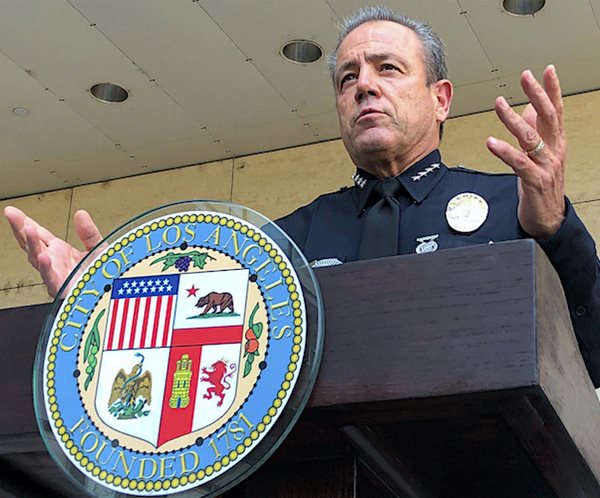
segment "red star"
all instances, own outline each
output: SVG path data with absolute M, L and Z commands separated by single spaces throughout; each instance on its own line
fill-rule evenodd
M 190 297 L 192 296 L 196 297 L 196 294 L 199 289 L 197 288 L 195 288 L 194 283 L 190 289 L 186 289 L 188 293 L 188 296 L 186 297 Z

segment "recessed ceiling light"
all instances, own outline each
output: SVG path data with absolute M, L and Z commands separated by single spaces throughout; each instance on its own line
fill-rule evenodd
M 502 0 L 502 6 L 505 11 L 511 14 L 522 16 L 533 15 L 542 10 L 545 5 L 545 0 Z
M 281 49 L 281 53 L 284 58 L 295 63 L 306 64 L 315 62 L 321 58 L 323 54 L 321 47 L 313 41 L 305 40 L 294 40 L 285 44 Z
M 20 117 L 24 117 L 28 116 L 30 112 L 29 111 L 27 108 L 20 106 L 13 108 L 12 111 L 14 115 Z
M 92 96 L 103 103 L 121 103 L 128 99 L 129 95 L 127 91 L 121 86 L 111 83 L 100 83 L 92 85 L 89 90 Z

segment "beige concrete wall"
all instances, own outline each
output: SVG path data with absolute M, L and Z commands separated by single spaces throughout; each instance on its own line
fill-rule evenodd
M 572 202 L 577 203 L 600 199 L 600 169 L 597 165 L 597 158 L 600 151 L 600 117 L 597 111 L 600 107 L 600 91 L 567 97 L 565 101 L 565 127 L 568 143 L 566 177 L 566 191 Z M 486 138 L 491 135 L 515 143 L 496 117 L 494 111 L 480 114 L 453 119 L 446 125 L 444 139 L 441 147 L 445 163 L 449 165 L 461 164 L 476 169 L 493 172 L 511 172 L 510 168 L 489 153 L 485 145 Z
M 0 208 L 14 204 L 52 230 L 55 234 L 79 245 L 69 222 L 77 209 L 88 209 L 103 233 L 107 233 L 141 212 L 160 205 L 186 199 L 213 199 L 233 201 L 253 208 L 272 218 L 277 218 L 308 202 L 318 195 L 351 184 L 350 177 L 354 169 L 340 140 L 190 167 L 0 202 Z M 566 178 L 567 192 L 594 238 L 600 242 L 600 169 L 595 166 L 595 158 L 600 157 L 600 142 L 597 131 L 600 127 L 600 116 L 594 111 L 600 107 L 600 91 L 565 98 L 565 119 L 569 142 L 569 154 Z M 448 165 L 463 164 L 468 167 L 494 172 L 510 172 L 509 168 L 493 157 L 484 146 L 487 135 L 508 138 L 492 112 L 450 120 L 447 124 L 442 149 L 444 160 Z M 1 221 L 0 229 L 0 308 L 39 303 L 49 300 L 39 276 L 28 264 L 24 255 L 13 239 L 7 222 Z
M 600 167 L 596 165 L 600 152 L 600 117 L 597 111 L 600 107 L 600 91 L 567 97 L 564 101 L 565 128 L 568 142 L 567 161 L 565 178 L 566 184 L 566 192 L 586 226 L 598 244 L 600 240 Z M 441 149 L 445 163 L 450 166 L 462 164 L 469 168 L 492 172 L 511 172 L 511 169 L 486 150 L 485 139 L 491 135 L 515 143 L 496 117 L 494 111 L 480 114 L 453 119 L 447 123 Z
M 0 285 L 0 308 L 4 308 L 49 301 L 45 288 L 39 275 L 27 262 L 25 255 L 14 239 L 8 223 L 3 219 L 0 225 Z M 70 216 L 72 191 L 68 189 L 51 193 L 16 199 L 12 201 L 1 201 L 0 205 L 2 209 L 7 205 L 13 205 L 23 210 L 59 237 L 66 238 L 68 230 L 68 221 Z
M 272 219 L 275 219 L 291 212 L 297 208 L 308 203 L 321 193 L 330 192 L 352 184 L 351 177 L 355 169 L 340 140 L 236 159 L 234 163 L 233 201 L 251 207 Z

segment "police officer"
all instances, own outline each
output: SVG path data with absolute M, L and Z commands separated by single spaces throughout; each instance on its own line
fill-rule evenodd
M 308 258 L 318 265 L 399 254 L 429 252 L 439 249 L 531 237 L 539 242 L 560 276 L 583 357 L 595 385 L 600 385 L 600 353 L 594 345 L 600 322 L 598 303 L 600 299 L 599 266 L 594 242 L 564 195 L 564 169 L 566 142 L 563 127 L 563 107 L 558 77 L 553 66 L 545 68 L 542 87 L 528 70 L 521 75 L 521 86 L 531 102 L 519 117 L 501 96 L 495 102 L 497 116 L 519 142 L 520 150 L 491 136 L 487 141 L 488 149 L 513 169 L 516 175 L 492 175 L 459 168 L 448 169 L 443 163 L 438 150 L 443 123 L 448 115 L 452 94 L 452 84 L 446 78 L 446 65 L 442 43 L 427 25 L 394 13 L 384 8 L 376 7 L 362 10 L 346 21 L 330 66 L 343 141 L 357 168 L 354 187 L 323 196 L 279 221 L 280 226 L 293 238 Z
M 278 222 L 311 260 L 347 261 L 527 237 L 532 237 L 541 244 L 561 278 L 583 356 L 595 386 L 600 384 L 600 352 L 596 350 L 594 333 L 598 327 L 599 267 L 593 241 L 564 195 L 565 137 L 563 126 L 563 105 L 558 77 L 552 65 L 544 71 L 542 87 L 528 70 L 522 73 L 521 85 L 530 102 L 521 116 L 515 113 L 501 96 L 494 103 L 498 117 L 519 143 L 519 149 L 491 136 L 487 141 L 488 149 L 512 168 L 517 175 L 492 175 L 445 167 L 438 151 L 443 124 L 449 112 L 454 87 L 446 77 L 445 58 L 441 41 L 426 25 L 380 7 L 363 9 L 345 23 L 331 65 L 342 139 L 356 167 L 355 187 L 323 196 Z M 30 262 L 39 270 L 52 296 L 84 254 L 51 234 L 19 210 L 9 207 L 4 211 L 20 244 L 27 252 Z M 86 211 L 75 213 L 75 229 L 87 250 L 102 240 L 100 234 Z

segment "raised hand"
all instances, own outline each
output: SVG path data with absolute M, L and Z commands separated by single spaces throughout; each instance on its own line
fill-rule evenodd
M 519 195 L 518 218 L 523 229 L 534 238 L 543 239 L 550 237 L 560 228 L 565 216 L 564 175 L 566 156 L 566 139 L 563 124 L 563 104 L 559 81 L 554 65 L 545 68 L 543 76 L 543 87 L 528 69 L 521 74 L 521 85 L 530 102 L 520 117 L 510 106 L 503 97 L 496 98 L 495 108 L 497 115 L 508 130 L 515 136 L 522 150 L 517 149 L 506 142 L 493 137 L 487 138 L 487 146 L 490 151 L 512 168 L 519 178 Z
M 90 249 L 99 243 L 102 239 L 98 229 L 88 213 L 82 210 L 76 212 L 74 216 L 74 223 L 76 231 L 86 250 L 80 251 L 63 240 L 59 238 L 15 207 L 9 206 L 4 209 L 4 213 L 10 224 L 15 237 L 20 246 L 27 254 L 28 260 L 39 272 L 51 296 L 56 296 L 62 285 L 74 268 L 80 262 Z

